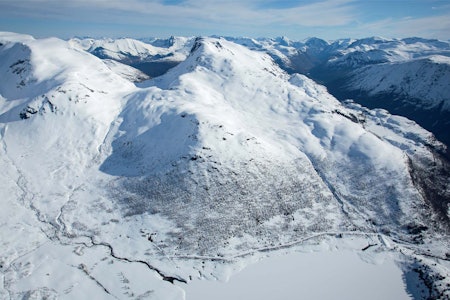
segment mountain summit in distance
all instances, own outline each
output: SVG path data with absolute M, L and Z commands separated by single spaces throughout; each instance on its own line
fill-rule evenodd
M 344 253 L 349 265 L 329 272 L 334 275 L 357 273 L 354 259 L 381 271 L 383 263 L 391 267 L 388 279 L 395 278 L 396 285 L 385 288 L 389 296 L 407 299 L 449 299 L 450 169 L 446 138 L 442 130 L 449 120 L 439 119 L 427 131 L 417 122 L 395 114 L 403 108 L 419 116 L 424 112 L 440 117 L 448 114 L 448 78 L 450 46 L 447 42 L 419 39 L 390 40 L 375 38 L 329 42 L 318 39 L 296 42 L 286 39 L 258 39 L 215 37 L 132 40 L 128 39 L 40 39 L 12 33 L 0 33 L 0 152 L 2 217 L 0 267 L 3 280 L 0 296 L 6 299 L 77 299 L 91 297 L 98 299 L 190 299 L 198 280 L 225 281 L 250 263 L 293 253 L 318 253 L 320 263 L 311 269 L 295 268 L 292 277 L 326 267 L 328 253 Z M 366 108 L 364 101 L 389 100 L 392 95 L 390 107 Z M 348 288 L 353 298 L 364 297 L 365 291 L 348 282 Z M 374 281 L 371 291 L 377 299 L 379 287 Z M 304 288 L 301 296 L 315 295 Z

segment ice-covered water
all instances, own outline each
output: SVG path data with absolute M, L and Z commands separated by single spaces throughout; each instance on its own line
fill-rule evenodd
M 195 280 L 185 287 L 187 300 L 221 299 L 248 300 L 256 299 L 260 300 L 285 299 L 363 299 L 367 300 L 388 299 L 413 299 L 406 289 L 402 271 L 393 258 L 382 254 L 375 262 L 364 262 L 355 251 L 330 251 L 305 253 L 296 252 L 280 256 L 272 256 L 247 267 L 230 278 L 228 282 L 201 280 Z

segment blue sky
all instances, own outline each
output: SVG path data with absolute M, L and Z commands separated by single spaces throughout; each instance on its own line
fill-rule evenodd
M 0 0 L 0 31 L 9 31 L 32 34 L 36 37 L 55 36 L 65 38 L 76 36 L 109 37 L 166 37 L 172 35 L 182 36 L 215 35 L 262 37 L 286 36 L 295 40 L 315 36 L 330 40 L 347 37 L 358 38 L 371 36 L 394 37 L 404 37 L 417 36 L 429 38 L 450 39 L 450 0 L 424 0 L 370 1 L 334 0 L 315 1 L 273 0 L 232 0 L 224 1 L 202 0 L 39 0 Z

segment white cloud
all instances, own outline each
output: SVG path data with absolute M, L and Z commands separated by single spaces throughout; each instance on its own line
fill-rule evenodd
M 278 21 L 283 23 L 311 27 L 320 26 L 318 27 L 337 26 L 341 26 L 349 24 L 355 20 L 357 15 L 354 8 L 350 5 L 352 1 L 323 1 L 300 6 L 288 9 L 272 10 L 268 12 L 277 16 Z
M 87 30 L 89 24 L 105 24 L 104 33 L 108 36 L 107 25 L 111 24 L 123 27 L 121 34 L 126 34 L 126 28 L 133 27 L 129 34 L 131 36 L 167 33 L 178 35 L 206 35 L 210 34 L 260 36 L 286 35 L 294 39 L 316 35 L 324 38 L 361 37 L 376 35 L 391 37 L 418 36 L 446 39 L 450 38 L 450 18 L 445 5 L 434 12 L 444 14 L 440 16 L 418 18 L 413 16 L 401 19 L 386 19 L 368 22 L 361 9 L 362 2 L 351 0 L 298 1 L 297 5 L 281 6 L 273 0 L 185 0 L 181 1 L 161 0 L 39 0 L 0 0 L 0 18 L 13 16 L 24 19 L 57 20 L 61 23 L 70 21 L 74 24 L 83 24 L 77 31 Z
M 135 21 L 143 17 L 162 19 L 176 23 L 186 19 L 197 20 L 193 23 L 204 23 L 204 25 L 219 23 L 223 25 L 232 24 L 248 24 L 259 25 L 278 24 L 309 26 L 329 26 L 344 25 L 351 21 L 354 15 L 348 1 L 332 0 L 310 3 L 291 8 L 279 9 L 263 9 L 266 1 L 258 0 L 235 1 L 237 0 L 221 1 L 197 0 L 187 0 L 177 5 L 166 5 L 159 1 L 132 0 L 128 1 L 110 0 L 68 0 L 64 1 L 46 0 L 25 0 L 20 1 L 5 1 L 23 12 L 38 13 L 48 8 L 48 16 L 66 15 L 69 9 L 74 18 L 87 17 L 86 12 L 96 12 L 100 18 L 107 11 L 117 14 L 122 13 L 131 20 L 136 17 Z
M 380 35 L 378 33 L 386 33 L 383 35 L 394 37 L 406 37 L 417 36 L 434 38 L 447 39 L 449 38 L 450 30 L 450 17 L 447 15 L 441 15 L 439 16 L 434 16 L 418 18 L 409 17 L 397 20 L 393 19 L 386 19 L 371 23 L 365 24 L 361 26 L 362 31 L 367 36 L 369 32 L 372 35 Z

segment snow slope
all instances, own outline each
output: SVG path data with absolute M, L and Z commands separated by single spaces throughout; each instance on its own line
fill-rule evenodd
M 169 69 L 186 59 L 193 42 L 193 38 L 177 37 L 172 37 L 168 39 L 149 39 L 137 40 L 128 38 L 114 39 L 80 39 L 76 38 L 69 40 L 69 43 L 75 47 L 86 51 L 102 59 L 112 60 L 126 64 L 139 70 L 152 77 L 158 76 L 164 73 Z
M 424 127 L 431 131 L 442 141 L 448 145 L 450 141 L 448 120 L 450 113 L 448 91 L 448 58 L 450 54 L 450 45 L 448 41 L 417 38 L 391 39 L 376 37 L 355 40 L 351 39 L 342 39 L 329 42 L 314 37 L 301 42 L 291 41 L 286 38 L 252 40 L 229 38 L 231 40 L 257 50 L 269 53 L 282 68 L 290 73 L 299 73 L 306 74 L 316 80 L 325 84 L 332 94 L 341 100 L 352 99 L 363 105 L 373 108 L 384 108 L 393 113 L 402 115 L 414 120 Z
M 375 238 L 380 245 L 377 251 L 402 252 L 403 271 L 419 273 L 432 294 L 443 298 L 449 293 L 444 287 L 448 282 L 448 191 L 422 188 L 432 176 L 423 170 L 432 163 L 436 171 L 448 170 L 438 154 L 446 149 L 431 134 L 407 119 L 393 116 L 382 110 L 371 111 L 351 103 L 341 104 L 324 88 L 303 75 L 290 75 L 280 69 L 269 55 L 217 38 L 197 38 L 187 58 L 162 76 L 135 85 L 113 72 L 105 62 L 69 42 L 53 39 L 36 40 L 31 37 L 0 33 L 0 71 L 4 79 L 0 85 L 0 115 L 2 187 L 0 196 L 4 216 L 1 231 L 1 274 L 3 281 L 0 291 L 5 298 L 56 297 L 74 299 L 88 295 L 98 299 L 127 298 L 183 299 L 183 284 L 197 278 L 227 278 L 231 271 L 248 263 L 256 253 L 301 247 L 305 242 L 333 244 L 334 239 L 357 236 L 371 244 Z M 445 172 L 435 173 L 433 179 L 446 182 Z
M 61 215 L 64 208 L 89 179 L 88 170 L 96 165 L 99 149 L 111 123 L 123 104 L 123 96 L 132 91 L 135 85 L 113 73 L 101 60 L 83 51 L 76 50 L 66 42 L 56 39 L 35 40 L 12 34 L 1 33 L 0 66 L 2 77 L 0 87 L 1 113 L 0 117 L 2 182 L 1 186 L 2 216 L 1 237 L 2 253 L 0 258 L 2 274 L 1 298 L 21 299 L 55 297 L 83 298 L 87 295 L 99 299 L 106 298 L 105 290 L 89 276 L 93 266 L 111 273 L 106 262 L 101 264 L 103 258 L 110 255 L 107 248 L 92 248 L 82 251 L 74 251 L 80 246 L 67 245 L 57 237 L 64 226 Z M 112 272 L 118 272 L 125 267 L 124 262 L 116 261 L 120 264 Z M 133 270 L 134 266 L 126 266 L 124 275 Z M 119 286 L 121 280 L 112 278 L 111 282 Z M 92 205 L 93 198 L 84 200 Z M 152 280 L 152 271 L 147 280 Z M 139 286 L 146 288 L 142 281 Z
M 92 39 L 82 39 L 74 38 L 68 42 L 73 45 L 96 55 L 102 58 L 108 58 L 120 61 L 135 57 L 144 59 L 147 57 L 159 54 L 159 49 L 149 44 L 136 40 L 128 38 L 116 39 L 102 39 L 98 40 Z
M 119 75 L 123 78 L 128 80 L 132 82 L 141 82 L 150 79 L 150 77 L 139 70 L 127 65 L 111 59 L 104 59 L 103 62 L 115 73 Z
M 450 61 L 450 57 L 442 56 L 429 56 L 429 57 L 411 60 L 405 62 L 384 64 L 371 65 L 354 71 L 350 74 L 351 79 L 346 87 L 350 90 L 361 90 L 368 91 L 369 95 L 374 95 L 384 93 L 396 94 L 407 98 L 417 100 L 416 107 L 426 110 L 438 107 L 442 110 L 450 111 L 450 103 L 448 95 L 450 94 Z

